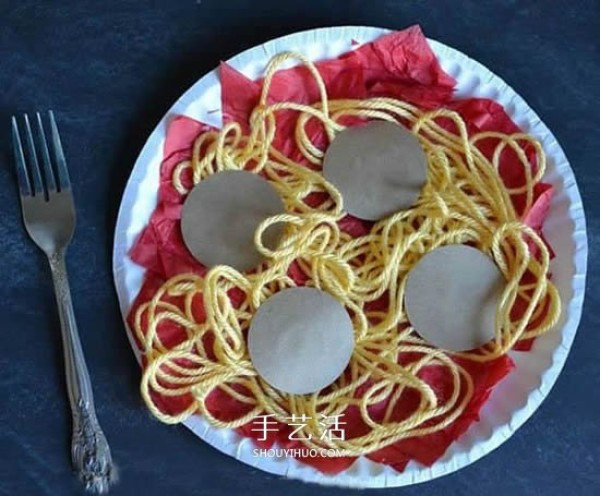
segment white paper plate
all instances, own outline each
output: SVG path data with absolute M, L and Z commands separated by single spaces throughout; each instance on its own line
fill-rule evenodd
M 327 476 L 291 458 L 259 458 L 252 455 L 252 442 L 231 431 L 214 429 L 198 415 L 191 418 L 184 424 L 207 443 L 245 463 L 269 472 L 323 484 L 362 487 L 401 486 L 426 481 L 455 471 L 477 460 L 503 443 L 531 416 L 548 394 L 563 367 L 580 319 L 584 295 L 587 258 L 587 241 L 584 212 L 574 175 L 561 148 L 547 127 L 522 99 L 502 80 L 480 64 L 461 53 L 438 42 L 429 41 L 445 70 L 458 80 L 456 97 L 489 97 L 501 103 L 512 118 L 522 129 L 540 140 L 548 156 L 548 169 L 544 180 L 554 185 L 555 194 L 545 228 L 546 237 L 556 251 L 556 257 L 552 264 L 553 279 L 559 290 L 563 303 L 562 317 L 557 327 L 536 340 L 532 350 L 528 353 L 512 352 L 517 368 L 496 387 L 481 413 L 481 420 L 473 424 L 463 436 L 451 445 L 443 457 L 430 468 L 411 462 L 401 474 L 387 466 L 375 463 L 361 457 L 350 468 L 334 476 Z M 124 319 L 141 286 L 144 270 L 131 262 L 127 255 L 134 242 L 147 223 L 156 204 L 161 160 L 167 122 L 173 115 L 182 114 L 220 127 L 220 87 L 217 72 L 213 71 L 203 77 L 178 99 L 151 134 L 136 162 L 124 193 L 116 227 L 113 266 L 116 287 Z M 362 43 L 371 41 L 390 31 L 384 29 L 368 27 L 336 27 L 312 30 L 283 37 L 253 48 L 231 58 L 228 62 L 250 78 L 259 78 L 271 56 L 286 50 L 300 51 L 312 61 L 332 58 L 350 50 L 352 39 Z

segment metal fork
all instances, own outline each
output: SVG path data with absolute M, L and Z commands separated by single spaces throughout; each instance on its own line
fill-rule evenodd
M 49 111 L 51 145 L 49 148 L 41 116 L 37 112 L 37 148 L 35 143 L 28 115 L 24 114 L 24 131 L 27 153 L 27 161 L 23 148 L 17 120 L 13 115 L 12 122 L 12 136 L 23 217 L 26 230 L 31 238 L 47 256 L 53 279 L 61 326 L 67 388 L 72 414 L 72 436 L 71 453 L 73 466 L 87 490 L 104 494 L 116 477 L 116 471 L 112 461 L 109 447 L 96 415 L 91 384 L 81 345 L 72 304 L 65 262 L 65 253 L 73 234 L 75 226 L 75 210 L 68 171 L 54 115 Z M 43 175 L 38 160 L 38 151 L 41 156 Z

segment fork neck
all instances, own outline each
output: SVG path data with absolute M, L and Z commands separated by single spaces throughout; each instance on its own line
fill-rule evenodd
M 52 274 L 59 304 L 68 300 L 70 302 L 71 298 L 69 285 L 67 275 L 67 271 L 65 259 L 65 249 L 60 249 L 48 254 L 47 253 L 48 260 Z
M 58 249 L 51 252 L 46 253 L 51 270 L 54 276 L 57 271 L 66 270 L 65 257 L 66 249 Z

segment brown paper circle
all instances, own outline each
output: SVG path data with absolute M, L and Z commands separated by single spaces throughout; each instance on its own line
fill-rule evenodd
M 354 343 L 352 322 L 346 310 L 337 300 L 327 293 L 314 288 L 288 288 L 273 295 L 260 306 L 251 322 L 248 337 L 248 348 L 253 365 L 265 381 L 281 391 L 293 394 L 306 394 L 318 391 L 335 381 L 347 366 L 351 357 Z
M 465 351 L 480 347 L 495 337 L 495 315 L 498 302 L 505 284 L 502 274 L 492 259 L 479 250 L 465 245 L 450 245 L 433 250 L 422 258 L 409 273 L 406 284 L 404 302 L 409 321 L 419 335 L 437 347 L 452 351 Z
M 181 230 L 184 243 L 195 258 L 208 268 L 217 265 L 228 265 L 240 271 L 250 270 L 262 262 L 263 257 L 256 249 L 254 242 L 254 234 L 260 223 L 268 217 L 284 213 L 284 205 L 278 193 L 266 180 L 255 174 L 245 171 L 224 171 L 208 177 L 197 184 L 189 194 L 183 206 L 181 218 Z M 275 248 L 282 234 L 283 226 L 278 223 L 265 231 L 262 241 L 266 247 Z
M 347 212 L 359 218 L 369 220 L 378 220 L 409 207 L 415 203 L 426 181 L 427 173 L 427 161 L 426 156 L 416 136 L 401 125 L 383 121 L 374 121 L 360 127 L 350 127 L 339 133 L 332 142 L 326 151 L 323 164 L 323 173 L 326 179 L 337 187 L 343 197 L 344 207 Z

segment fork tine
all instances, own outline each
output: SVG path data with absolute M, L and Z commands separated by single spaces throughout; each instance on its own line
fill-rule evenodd
M 53 112 L 49 110 L 49 116 L 50 122 L 54 156 L 55 160 L 58 179 L 58 185 L 60 190 L 69 189 L 70 187 L 70 181 L 63 150 L 57 126 Z
M 36 112 L 37 122 L 38 126 L 39 144 L 40 146 L 43 164 L 44 175 L 48 192 L 49 193 L 56 192 L 56 184 L 52 167 L 46 138 L 41 117 L 39 112 Z
M 12 116 L 12 140 L 13 148 L 16 164 L 18 182 L 21 194 L 25 196 L 30 196 L 32 193 L 25 162 L 24 153 L 18 129 L 16 117 Z
M 33 139 L 30 123 L 27 114 L 24 114 L 26 136 L 26 140 L 31 170 L 31 175 L 33 186 L 33 195 L 44 194 L 44 190 L 38 161 Z

